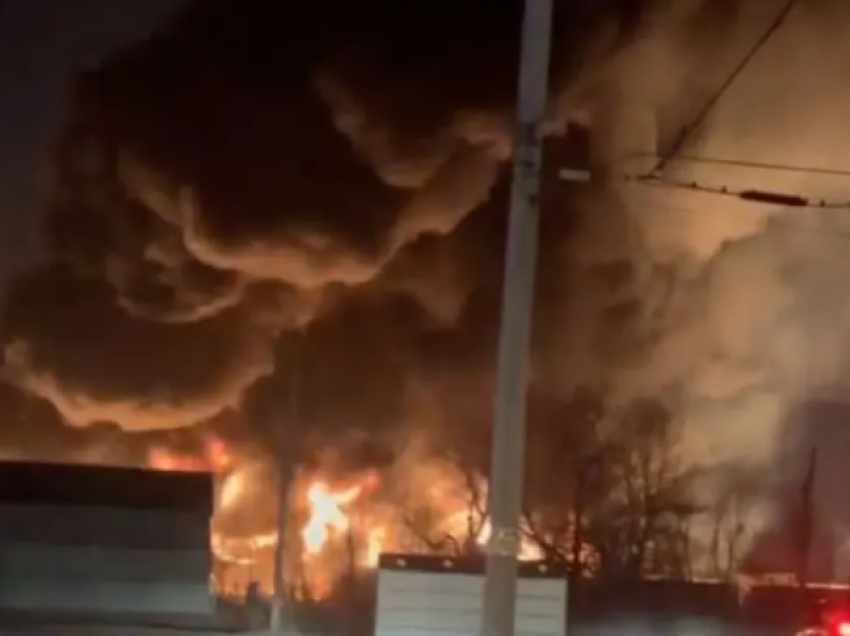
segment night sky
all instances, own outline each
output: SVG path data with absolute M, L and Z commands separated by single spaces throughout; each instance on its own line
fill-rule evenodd
M 0 173 L 0 281 L 5 284 L 10 271 L 32 261 L 39 253 L 37 234 L 40 172 L 46 149 L 61 122 L 67 85 L 74 72 L 90 66 L 111 50 L 143 34 L 166 12 L 178 5 L 178 0 L 146 0 L 142 2 L 117 2 L 109 0 L 1 0 L 0 5 L 0 150 L 2 158 Z

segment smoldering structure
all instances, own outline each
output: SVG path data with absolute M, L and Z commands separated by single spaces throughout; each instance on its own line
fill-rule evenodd
M 418 417 L 409 411 L 411 386 L 444 404 L 439 417 L 461 425 L 488 420 L 499 297 L 521 4 L 520 0 L 314 2 L 278 8 L 258 1 L 206 0 L 191 3 L 154 34 L 77 77 L 65 128 L 57 142 L 44 226 L 50 261 L 13 282 L 2 319 L 7 378 L 50 402 L 76 427 L 109 420 L 132 432 L 191 427 L 236 409 L 254 436 L 287 427 L 293 439 L 327 439 L 364 430 L 371 440 L 391 439 Z M 776 3 L 727 0 L 560 0 L 556 4 L 552 82 L 533 358 L 535 391 L 563 397 L 582 385 L 601 388 L 616 402 L 641 397 L 673 398 L 690 432 L 683 454 L 709 463 L 767 465 L 785 411 L 823 383 L 834 387 L 846 369 L 846 297 L 834 291 L 850 254 L 835 237 L 845 220 L 824 212 L 793 219 L 781 210 L 750 208 L 728 198 L 699 196 L 682 188 L 630 186 L 623 175 L 643 169 L 635 154 L 664 152 L 771 21 Z M 850 95 L 824 60 L 838 59 L 850 19 L 839 1 L 805 1 L 688 145 L 689 152 L 833 164 L 846 154 L 833 127 Z M 803 191 L 834 198 L 847 191 L 845 181 L 816 182 L 801 174 L 716 169 L 674 162 L 670 178 Z M 592 166 L 595 179 L 584 187 L 558 181 L 558 166 L 574 160 Z M 801 116 L 800 92 L 822 95 L 810 118 Z M 823 353 L 800 371 L 815 332 Z M 300 397 L 296 421 L 286 405 L 294 385 Z

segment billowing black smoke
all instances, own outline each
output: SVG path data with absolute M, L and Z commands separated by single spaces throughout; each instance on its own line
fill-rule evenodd
M 299 395 L 300 437 L 392 433 L 411 420 L 410 392 L 429 391 L 456 425 L 489 419 L 522 0 L 444 0 L 287 3 L 285 9 L 257 0 L 198 0 L 150 37 L 77 78 L 66 126 L 58 144 L 44 223 L 50 262 L 20 278 L 10 289 L 2 319 L 6 375 L 25 390 L 50 401 L 72 425 L 109 421 L 133 432 L 188 427 L 236 409 L 250 425 L 284 426 L 293 390 Z M 764 31 L 778 7 L 770 0 L 557 0 L 534 351 L 534 384 L 542 393 L 560 395 L 589 384 L 622 399 L 673 394 L 693 434 L 685 454 L 734 460 L 772 457 L 772 443 L 787 410 L 819 385 L 838 381 L 847 367 L 847 298 L 837 292 L 849 266 L 845 244 L 833 238 L 842 222 L 827 212 L 807 216 L 810 228 L 779 210 L 754 209 L 723 198 L 623 185 L 634 153 L 664 150 Z M 835 62 L 846 52 L 847 8 L 839 1 L 813 0 L 802 5 L 719 103 L 685 151 L 751 160 L 830 165 L 849 158 L 836 135 L 850 99 Z M 721 171 L 676 164 L 669 177 L 841 198 L 847 182 L 816 183 L 800 173 Z M 596 178 L 586 187 L 558 181 L 559 164 L 577 159 L 593 167 Z M 812 334 L 817 334 L 819 355 L 800 363 Z
M 72 424 L 113 421 L 133 431 L 179 427 L 205 421 L 225 409 L 238 407 L 247 389 L 275 370 L 275 348 L 282 333 L 296 329 L 307 334 L 316 417 L 360 426 L 386 420 L 411 377 L 444 373 L 447 367 L 479 367 L 492 348 L 506 187 L 496 188 L 510 150 L 511 115 L 522 4 L 519 0 L 399 3 L 377 0 L 359 3 L 313 2 L 270 13 L 267 4 L 206 0 L 191 5 L 156 34 L 78 78 L 68 122 L 57 151 L 45 227 L 53 262 L 14 283 L 4 313 L 7 369 L 20 384 L 53 402 Z M 558 98 L 568 95 L 638 32 L 641 14 L 636 3 L 559 2 L 556 20 L 555 86 Z M 560 249 L 573 211 L 558 202 L 549 253 Z M 541 306 L 556 297 L 564 273 L 553 271 L 542 282 Z

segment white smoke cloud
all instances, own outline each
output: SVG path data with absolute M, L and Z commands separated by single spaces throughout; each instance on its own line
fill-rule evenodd
M 850 395 L 845 377 L 850 354 L 850 293 L 845 282 L 850 266 L 850 209 L 782 209 L 684 189 L 630 185 L 622 190 L 629 216 L 651 264 L 675 268 L 675 289 L 665 295 L 662 315 L 647 311 L 647 327 L 659 320 L 662 336 L 639 369 L 625 373 L 623 391 L 638 394 L 680 382 L 686 384 L 685 419 L 694 461 L 743 464 L 764 469 L 769 489 L 789 414 L 803 402 L 825 395 Z M 850 110 L 850 36 L 850 11 L 839 2 L 802 3 L 729 88 L 683 154 L 737 161 L 768 163 L 838 171 L 850 167 L 850 129 L 844 123 Z M 679 183 L 697 182 L 705 186 L 770 191 L 839 203 L 850 200 L 850 177 L 797 170 L 771 170 L 679 161 L 671 164 L 666 177 Z M 737 28 L 730 28 L 729 46 L 711 58 L 713 63 L 688 67 L 685 82 L 689 82 L 688 75 L 725 76 L 765 29 L 779 3 L 742 3 Z M 633 133 L 630 144 L 620 155 L 647 151 L 645 137 Z M 765 524 L 769 511 L 763 508 L 751 524 Z M 646 168 L 638 162 L 626 162 L 631 173 Z

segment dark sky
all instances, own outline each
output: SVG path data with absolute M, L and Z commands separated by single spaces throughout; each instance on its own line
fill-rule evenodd
M 45 148 L 62 117 L 67 84 L 73 72 L 91 65 L 112 49 L 143 34 L 167 11 L 178 5 L 179 0 L 0 0 L 0 286 L 6 283 L 10 270 L 30 261 L 38 254 L 36 231 L 38 219 L 39 179 Z

